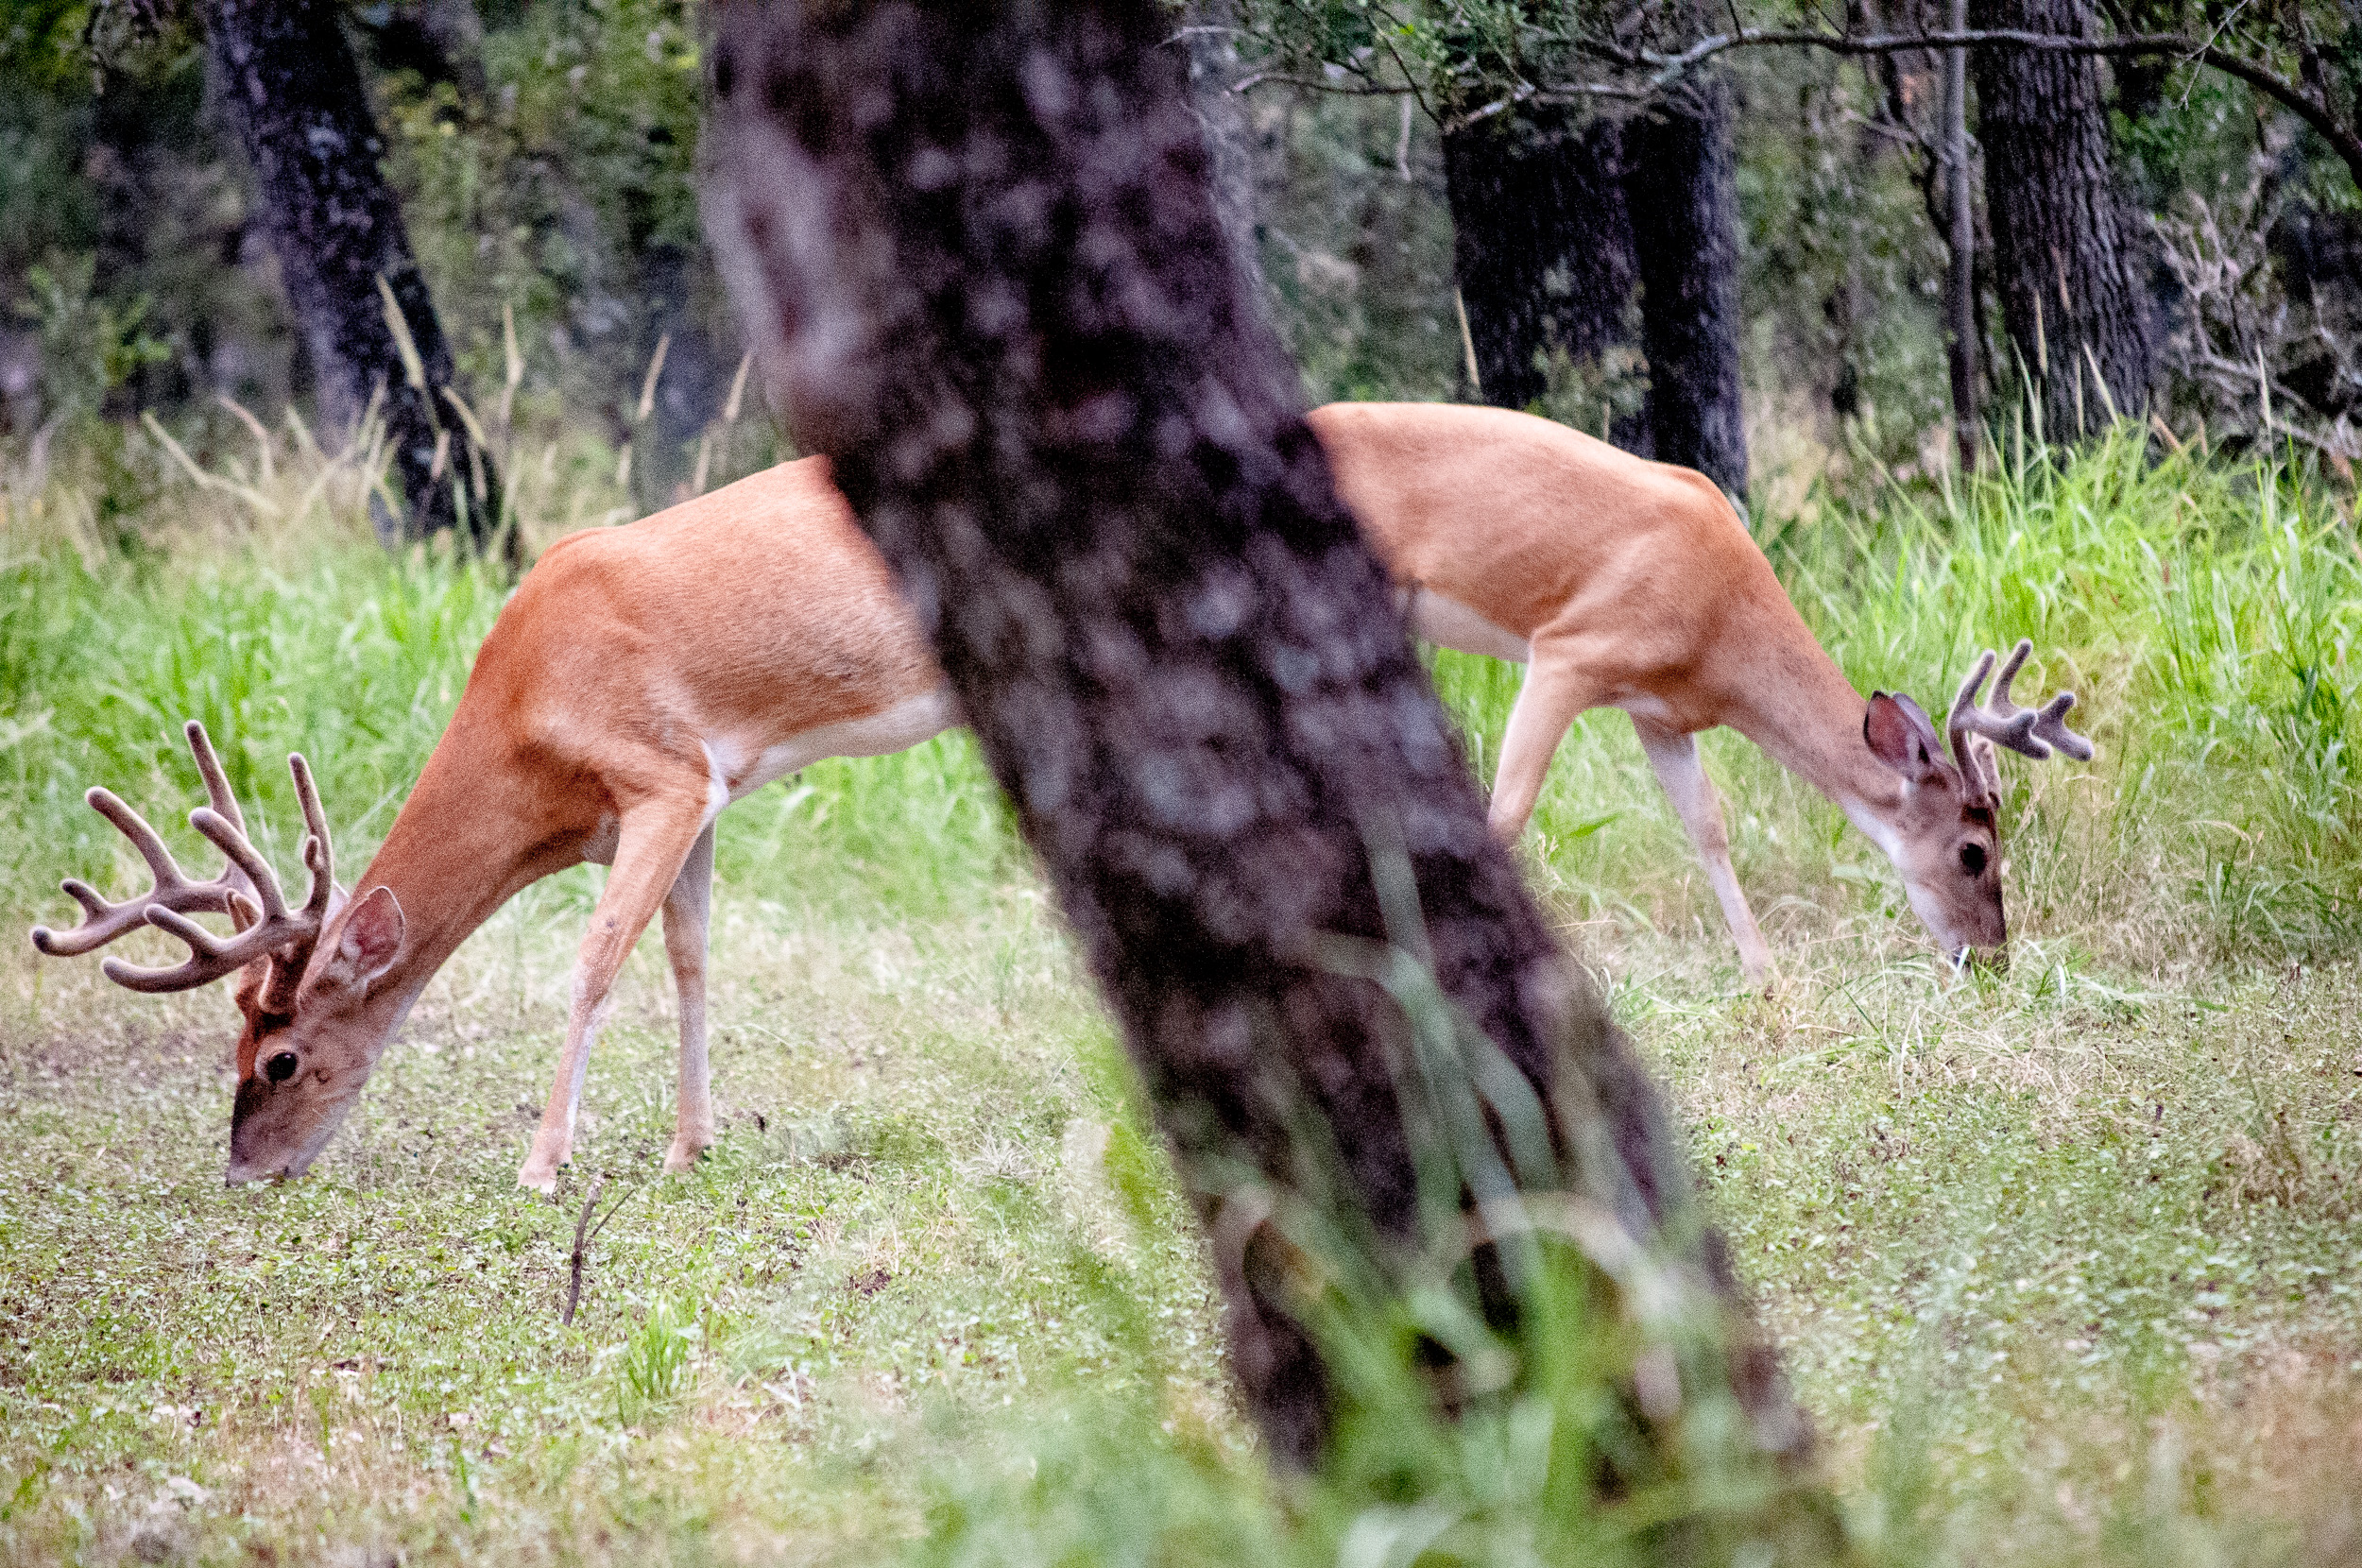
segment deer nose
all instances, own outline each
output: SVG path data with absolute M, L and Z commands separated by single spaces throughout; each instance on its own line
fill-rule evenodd
M 2006 943 L 1990 947 L 1963 946 L 1954 958 L 1955 970 L 1961 973 L 1974 969 L 1997 976 L 2006 975 L 2010 968 L 2010 953 Z

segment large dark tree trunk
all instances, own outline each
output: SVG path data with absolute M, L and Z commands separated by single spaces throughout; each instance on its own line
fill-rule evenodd
M 1706 70 L 1624 125 L 1625 194 L 1641 291 L 1642 342 L 1651 382 L 1643 420 L 1649 433 L 1649 456 L 1701 470 L 1727 492 L 1743 498 L 1749 477 L 1739 366 L 1738 223 L 1732 132 L 1733 94 L 1722 73 Z
M 464 525 L 479 544 L 490 537 L 501 506 L 490 453 L 477 450 L 442 392 L 454 380 L 452 354 L 410 248 L 398 203 L 378 164 L 383 148 L 357 65 L 329 0 L 202 0 L 203 25 L 223 97 L 254 172 L 263 225 L 279 261 L 289 305 L 313 366 L 323 434 L 349 436 L 380 389 L 395 479 L 408 516 L 381 523 L 409 537 Z M 392 289 L 419 357 L 424 386 L 414 385 L 385 309 L 380 280 Z
M 1501 113 L 1446 132 L 1443 144 L 1454 238 L 1455 271 L 1483 399 L 1492 405 L 1522 410 L 1547 389 L 1540 358 L 1555 345 L 1580 364 L 1592 364 L 1632 340 L 1628 318 L 1637 276 L 1621 179 L 1622 134 L 1614 119 L 1556 108 L 1533 107 Z
M 2154 364 L 2154 345 L 2134 231 L 2109 163 L 2106 114 L 2098 63 L 2091 58 L 2026 49 L 1977 50 L 1974 70 L 1994 266 L 2008 334 L 2026 373 L 2038 384 L 2047 435 L 2067 440 L 2103 426 L 2110 399 L 2118 412 L 2136 415 L 2147 408 Z M 2088 17 L 2080 0 L 1970 0 L 1969 17 L 1974 27 L 2081 35 Z
M 1287 1192 L 1395 1248 L 1412 1245 L 1418 1185 L 1389 1053 L 1403 1046 L 1403 1014 L 1378 987 L 1338 968 L 1325 939 L 1420 940 L 1382 913 L 1372 865 L 1407 871 L 1439 985 L 1547 1103 L 1586 1099 L 1615 1153 L 1585 1172 L 1635 1236 L 1657 1236 L 1677 1277 L 1720 1279 L 1697 1231 L 1659 1223 L 1685 1207 L 1689 1182 L 1652 1089 L 1581 974 L 1564 963 L 1498 843 L 1379 567 L 1361 540 L 1300 413 L 1299 379 L 1225 257 L 1201 136 L 1154 0 L 1020 0 L 959 6 L 738 3 L 718 8 L 708 227 L 776 393 L 806 448 L 821 452 L 913 604 L 1111 1005 L 1216 1248 L 1240 1383 L 1276 1451 L 1301 1461 L 1321 1448 L 1339 1395 L 1298 1319 L 1267 1202 Z M 1758 1443 L 1789 1452 L 1804 1440 L 1758 1360 L 1738 1357 Z

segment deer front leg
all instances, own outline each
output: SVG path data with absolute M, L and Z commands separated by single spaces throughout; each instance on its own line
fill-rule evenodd
M 561 1065 L 529 1153 L 519 1174 L 520 1185 L 554 1193 L 558 1169 L 567 1163 L 591 1043 L 605 1016 L 609 989 L 620 967 L 680 874 L 691 848 L 704 828 L 708 803 L 702 792 L 694 796 L 659 798 L 633 808 L 624 815 L 611 871 L 580 949 L 573 983 L 566 1044 Z
M 1536 644 L 1525 681 L 1511 713 L 1500 750 L 1488 818 L 1493 833 L 1504 843 L 1515 843 L 1530 820 L 1556 750 L 1575 718 L 1600 701 L 1600 686 L 1560 650 Z
M 715 827 L 710 822 L 695 841 L 665 900 L 663 935 L 678 996 L 680 1035 L 676 1134 L 664 1163 L 667 1172 L 686 1171 L 714 1141 L 706 1020 L 706 985 Z
M 1768 985 L 1772 974 L 1772 955 L 1739 885 L 1730 858 L 1727 832 L 1719 798 L 1699 757 L 1695 737 L 1635 716 L 1633 722 L 1643 749 L 1660 783 L 1670 799 L 1699 856 L 1737 946 L 1745 980 L 1751 988 Z

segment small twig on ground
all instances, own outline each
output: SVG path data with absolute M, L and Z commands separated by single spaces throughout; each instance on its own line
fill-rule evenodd
M 604 1175 L 594 1180 L 586 1197 L 578 1220 L 570 1264 L 570 1282 L 566 1301 L 561 1313 L 561 1325 L 570 1327 L 573 1320 L 580 1296 L 590 1247 L 599 1234 L 639 1189 L 637 1184 L 612 1205 L 593 1227 L 590 1220 L 604 1187 Z

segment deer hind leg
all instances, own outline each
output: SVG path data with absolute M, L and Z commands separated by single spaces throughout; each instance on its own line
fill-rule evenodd
M 1633 721 L 1643 749 L 1660 783 L 1672 803 L 1701 860 L 1739 951 L 1743 976 L 1752 988 L 1768 984 L 1772 973 L 1772 956 L 1738 882 L 1730 857 L 1727 831 L 1719 797 L 1703 765 L 1694 736 L 1635 716 Z
M 1599 703 L 1601 693 L 1598 683 L 1562 651 L 1536 644 L 1524 684 L 1513 707 L 1501 745 L 1489 813 L 1490 827 L 1504 843 L 1514 843 L 1530 821 L 1556 750 L 1575 718 Z
M 715 825 L 710 821 L 693 844 L 664 902 L 663 935 L 678 996 L 680 1032 L 679 1086 L 676 1137 L 664 1162 L 668 1173 L 689 1169 L 714 1141 L 706 1016 L 706 980 L 715 833 Z
M 564 1055 L 531 1149 L 519 1175 L 520 1185 L 554 1192 L 558 1169 L 570 1160 L 573 1132 L 591 1044 L 606 1015 L 609 989 L 625 958 L 679 877 L 690 851 L 707 825 L 708 802 L 702 793 L 659 797 L 632 808 L 623 815 L 611 871 L 580 949 L 574 974 Z

